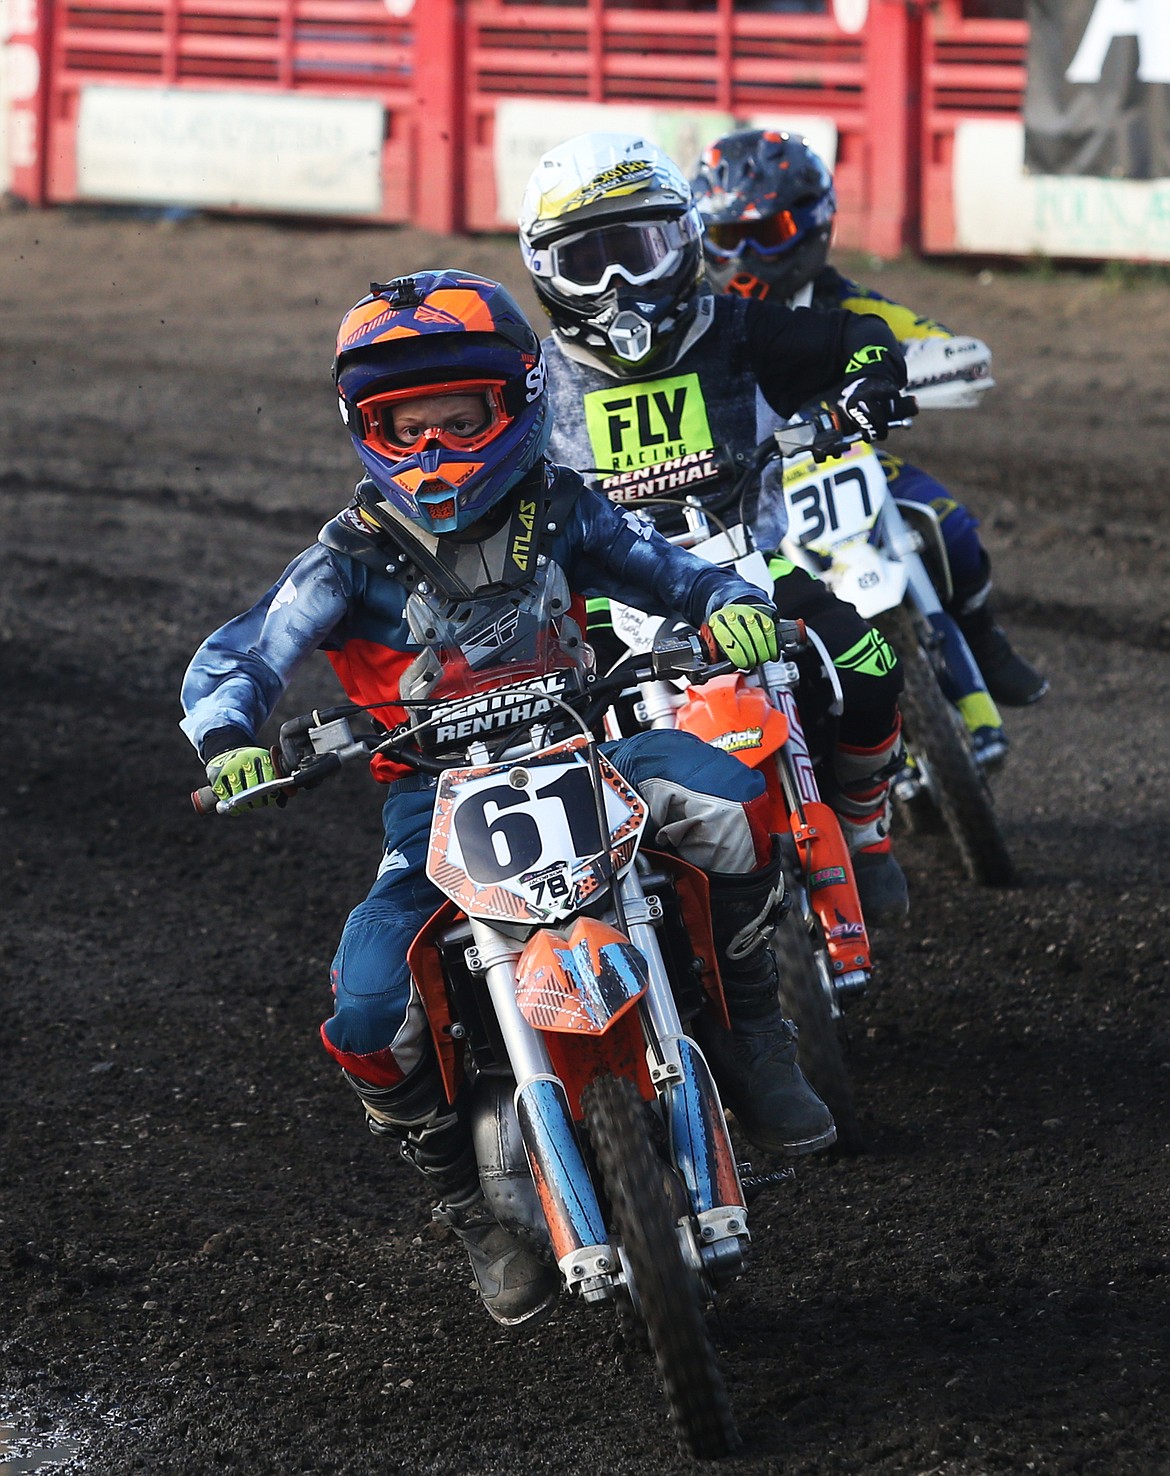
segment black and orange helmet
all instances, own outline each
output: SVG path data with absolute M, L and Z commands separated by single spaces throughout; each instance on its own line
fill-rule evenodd
M 468 272 L 446 269 L 418 273 L 386 283 L 372 283 L 370 293 L 346 313 L 338 331 L 334 369 L 341 413 L 379 498 L 362 501 L 375 518 L 382 500 L 430 534 L 452 533 L 477 521 L 541 461 L 551 430 L 540 344 L 513 297 L 499 283 Z M 464 423 L 403 431 L 401 411 L 427 397 L 476 396 L 483 412 Z
M 708 278 L 719 291 L 788 301 L 826 265 L 836 207 L 832 176 L 827 166 L 803 138 L 777 130 L 739 130 L 719 138 L 705 150 L 691 185 L 704 227 L 703 247 Z

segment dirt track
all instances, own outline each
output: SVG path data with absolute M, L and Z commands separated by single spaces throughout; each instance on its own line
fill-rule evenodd
M 0 595 L 2 973 L 7 1027 L 0 1038 L 0 1414 L 42 1446 L 66 1430 L 82 1442 L 70 1469 L 100 1473 L 680 1472 L 650 1370 L 622 1358 L 605 1319 L 568 1305 L 529 1343 L 501 1338 L 478 1307 L 458 1248 L 433 1237 L 414 1177 L 361 1128 L 356 1106 L 314 1037 L 328 1005 L 326 968 L 344 911 L 365 892 L 378 842 L 377 794 L 361 775 L 294 806 L 229 824 L 195 821 L 185 798 L 200 773 L 175 725 L 180 674 L 201 636 L 261 592 L 349 494 L 357 464 L 335 413 L 327 371 L 336 321 L 371 279 L 437 263 L 488 270 L 524 291 L 512 243 L 196 220 L 178 225 L 62 214 L 0 214 L 0 504 L 6 557 Z M 996 793 L 1024 885 L 998 894 L 962 883 L 941 845 L 904 843 L 915 913 L 911 928 L 882 942 L 880 993 L 856 1020 L 852 1066 L 873 1148 L 862 1160 L 821 1160 L 753 1211 L 754 1264 L 725 1304 L 717 1336 L 746 1448 L 727 1473 L 1170 1472 L 1167 1165 L 1170 1097 L 1170 815 L 1166 344 L 1170 337 L 1170 287 L 1103 274 L 1047 275 L 849 263 L 882 289 L 994 344 L 998 387 L 978 414 L 924 415 L 903 448 L 958 489 L 982 515 L 1012 633 L 1053 678 L 1045 703 L 1012 719 L 1013 755 Z M 284 711 L 302 710 L 333 684 L 311 663 Z

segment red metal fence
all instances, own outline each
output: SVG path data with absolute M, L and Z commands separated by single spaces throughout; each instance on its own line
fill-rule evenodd
M 964 6 L 961 0 L 938 0 L 925 22 L 922 73 L 920 179 L 921 219 L 912 243 L 925 252 L 947 252 L 955 244 L 954 191 L 954 153 L 957 126 L 966 119 L 1019 119 L 1026 80 L 1027 24 L 1023 20 L 988 17 L 964 13 L 982 7 Z
M 547 99 L 550 109 L 569 101 L 615 104 L 638 104 L 748 117 L 765 112 L 821 113 L 837 126 L 841 230 L 847 237 L 864 235 L 870 160 L 867 136 L 879 93 L 867 38 L 845 34 L 828 15 L 785 15 L 735 10 L 731 0 L 719 0 L 714 9 L 618 9 L 596 0 L 578 4 L 517 4 L 502 0 L 469 0 L 467 9 L 466 86 L 468 124 L 465 148 L 465 223 L 472 229 L 493 229 L 514 218 L 518 202 L 495 199 L 496 105 L 504 98 Z
M 1002 0 L 869 0 L 868 18 L 856 34 L 837 23 L 831 4 L 820 14 L 779 13 L 722 0 L 696 0 L 685 6 L 598 0 L 414 0 L 279 0 L 20 0 L 28 36 L 13 39 L 36 49 L 42 61 L 39 91 L 13 105 L 25 115 L 12 137 L 31 141 L 11 170 L 13 191 L 36 203 L 78 198 L 78 124 L 86 88 L 109 87 L 375 99 L 383 111 L 379 201 L 364 217 L 440 229 L 507 229 L 519 200 L 496 198 L 499 104 L 518 99 L 547 106 L 551 120 L 568 103 L 591 103 L 689 111 L 700 140 L 727 121 L 770 115 L 826 118 L 836 127 L 840 243 L 890 255 L 907 246 L 945 252 L 954 242 L 951 166 L 956 125 L 965 117 L 1019 117 L 1027 28 L 1021 19 L 993 19 Z
M 414 141 L 411 125 L 416 105 L 412 24 L 391 14 L 382 0 L 40 0 L 45 63 L 42 155 L 37 178 L 17 178 L 13 186 L 26 197 L 55 203 L 77 198 L 77 126 L 81 98 L 86 87 L 113 84 L 146 88 L 219 89 L 289 94 L 376 98 L 386 110 L 382 159 L 383 200 L 377 217 L 398 222 L 412 218 Z

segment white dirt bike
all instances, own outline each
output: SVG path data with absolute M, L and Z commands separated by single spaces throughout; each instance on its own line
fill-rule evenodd
M 958 852 L 966 875 L 987 885 L 1010 885 L 1015 871 L 995 810 L 987 773 L 1004 754 L 998 713 L 963 635 L 943 606 L 951 591 L 951 575 L 939 521 L 932 508 L 894 498 L 878 455 L 868 442 L 840 431 L 830 413 L 814 410 L 803 412 L 760 444 L 755 463 L 760 472 L 779 455 L 782 459 L 783 494 L 788 509 L 788 530 L 781 553 L 820 579 L 882 631 L 902 662 L 905 684 L 901 700 L 908 764 L 893 786 L 898 813 L 910 828 L 946 828 Z M 979 752 L 973 735 L 982 719 L 992 742 Z

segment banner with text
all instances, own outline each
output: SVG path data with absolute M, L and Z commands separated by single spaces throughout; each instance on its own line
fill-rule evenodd
M 1025 166 L 1035 174 L 1095 176 L 1139 180 L 1170 178 L 1170 0 L 1029 0 L 1031 30 L 1025 108 Z

